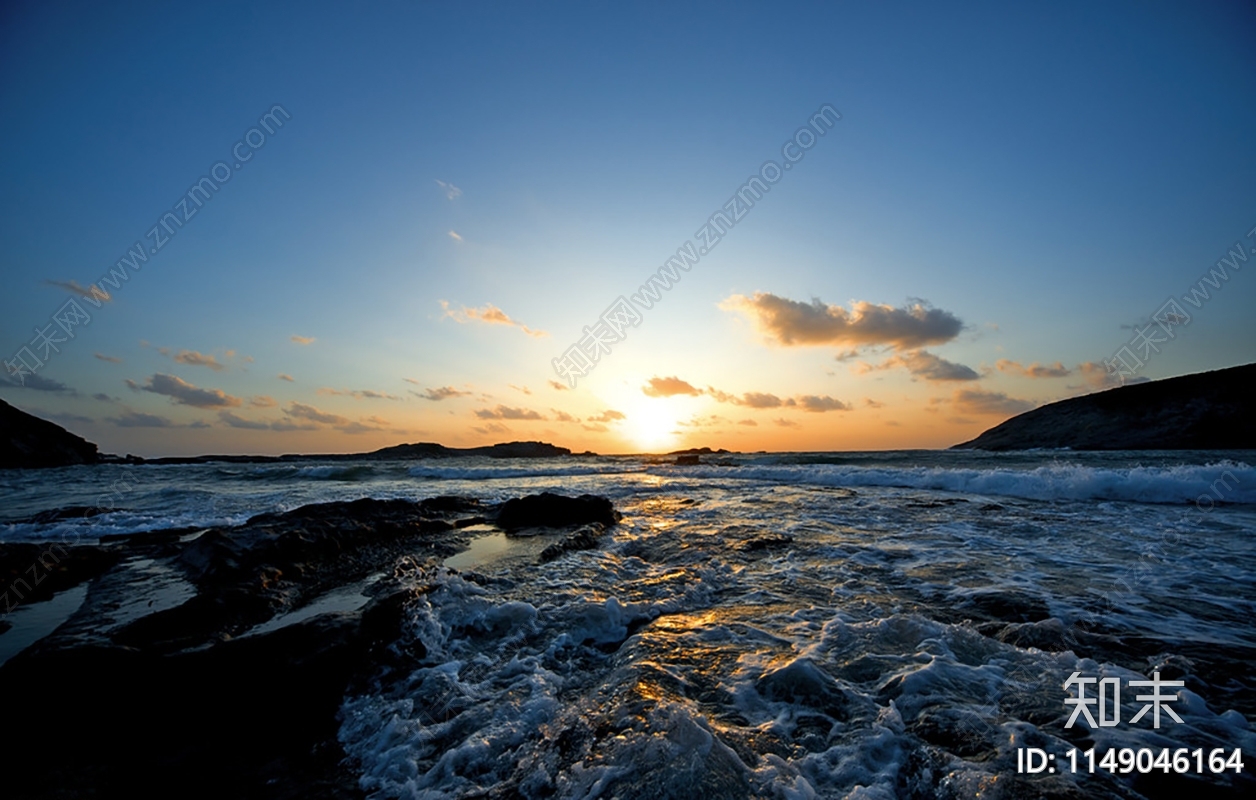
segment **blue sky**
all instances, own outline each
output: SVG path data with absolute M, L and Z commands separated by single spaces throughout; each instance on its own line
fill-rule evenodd
M 349 452 L 420 439 L 462 445 L 531 438 L 610 453 L 706 444 L 747 450 L 942 447 L 965 439 L 1027 407 L 1113 385 L 1103 366 L 1172 297 L 1180 299 L 1234 247 L 1256 248 L 1256 154 L 1249 144 L 1256 116 L 1256 16 L 1245 4 L 1061 4 L 1049 7 L 910 4 L 540 4 L 228 4 L 198 7 L 15 4 L 2 11 L 0 139 L 6 190 L 0 197 L 0 341 L 9 364 L 81 287 L 97 284 L 111 296 L 20 384 L 0 384 L 0 397 L 96 441 L 108 452 Z M 631 295 L 719 209 L 827 103 L 842 116 L 769 191 L 572 389 L 552 366 L 617 297 Z M 1255 283 L 1243 261 L 1127 379 L 1163 377 L 1250 362 L 1256 348 Z M 232 176 L 117 290 L 97 281 L 158 222 L 219 161 Z M 231 149 L 277 104 L 290 115 L 238 169 Z M 901 334 L 930 308 L 946 323 L 924 345 Z M 819 332 L 807 342 L 788 341 L 800 325 Z

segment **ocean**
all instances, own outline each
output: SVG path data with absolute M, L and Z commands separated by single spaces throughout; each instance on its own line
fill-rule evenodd
M 1256 745 L 1256 452 L 1037 452 L 903 451 L 899 452 L 707 455 L 698 466 L 677 466 L 660 457 L 599 457 L 99 466 L 0 472 L 0 540 L 88 543 L 105 534 L 238 525 L 255 514 L 333 500 L 461 495 L 494 502 L 544 491 L 608 496 L 624 516 L 596 548 L 537 565 L 540 542 L 477 525 L 471 547 L 444 562 L 415 565 L 412 580 L 425 588 L 405 631 L 427 651 L 421 668 L 352 687 L 341 708 L 339 739 L 369 797 L 683 797 L 863 798 L 1012 796 L 1139 797 L 1248 792 Z M 53 611 L 18 609 L 0 640 L 0 660 L 48 629 L 75 611 L 72 596 Z M 28 521 L 40 513 L 72 505 L 113 509 L 88 518 Z M 1140 699 L 1147 691 L 1168 692 L 1164 702 Z M 1174 682 L 1149 691 L 1138 681 Z

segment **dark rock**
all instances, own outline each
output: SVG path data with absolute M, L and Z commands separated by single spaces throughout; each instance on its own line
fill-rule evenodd
M 744 541 L 737 546 L 737 549 L 743 552 L 753 552 L 787 546 L 793 543 L 793 538 L 788 535 L 780 534 L 782 535 L 772 535 L 760 536 Z
M 366 648 L 356 616 L 327 614 L 265 635 L 224 642 L 196 652 L 166 655 L 124 647 L 31 648 L 0 666 L 0 703 L 9 718 L 23 723 L 6 744 L 4 756 L 24 769 L 5 770 L 5 796 L 171 796 L 257 797 L 265 785 L 267 797 L 287 798 L 318 796 L 317 786 L 339 798 L 360 796 L 352 776 L 340 764 L 345 756 L 336 742 L 336 717 L 351 675 L 360 667 Z M 268 784 L 276 771 L 283 776 L 281 785 Z
M 0 468 L 19 468 L 23 469 L 55 467 L 79 464 L 94 464 L 99 459 L 97 446 L 53 423 L 23 412 L 0 399 Z
M 0 543 L 0 613 L 5 613 L 8 608 L 27 603 L 47 600 L 56 593 L 97 577 L 118 562 L 120 554 L 98 546 L 84 545 L 67 547 L 54 542 L 39 543 Z
M 998 640 L 1023 648 L 1034 648 L 1050 652 L 1061 652 L 1071 649 L 1065 638 L 1065 629 L 1062 622 L 1057 618 L 1050 618 L 1032 623 L 1018 623 L 1009 625 L 997 634 Z
M 544 548 L 539 557 L 539 563 L 547 563 L 570 551 L 594 549 L 598 546 L 599 539 L 606 529 L 601 523 L 594 523 L 580 528 L 559 541 Z
M 701 456 L 696 454 L 692 454 L 690 455 L 678 455 L 675 464 L 679 466 L 684 466 L 701 465 Z
M 1256 449 L 1256 398 L 1249 388 L 1256 383 L 1256 363 L 1248 365 L 1126 386 L 1042 406 L 1012 418 L 953 449 L 1012 450 L 1042 448 L 1067 448 L 1078 450 L 1213 449 Z
M 587 494 L 573 498 L 546 492 L 541 494 L 508 500 L 499 509 L 496 516 L 496 524 L 508 532 L 527 527 L 545 527 L 558 528 L 596 523 L 608 526 L 614 525 L 621 517 L 609 499 Z
M 781 668 L 770 672 L 762 676 L 756 684 L 756 689 L 761 696 L 769 700 L 803 704 L 838 721 L 848 720 L 851 699 L 835 680 L 826 673 L 809 658 L 798 658 Z

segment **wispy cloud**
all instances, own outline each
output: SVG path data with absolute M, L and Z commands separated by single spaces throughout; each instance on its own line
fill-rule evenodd
M 1031 401 L 1009 397 L 1006 393 L 975 390 L 956 390 L 953 400 L 956 409 L 965 414 L 986 415 L 1014 415 L 1030 410 L 1035 406 Z
M 776 425 L 780 427 L 793 428 L 799 428 L 802 426 L 796 421 L 784 418 L 778 418 L 772 421 Z
M 796 405 L 804 411 L 814 413 L 822 413 L 832 411 L 845 411 L 850 410 L 850 406 L 843 402 L 829 396 L 804 395 L 788 402 L 792 405 Z
M 763 292 L 757 292 L 752 296 L 732 295 L 719 305 L 723 310 L 741 312 L 773 341 L 784 346 L 825 345 L 856 347 L 881 345 L 902 349 L 912 349 L 953 340 L 963 328 L 962 322 L 950 312 L 934 308 L 922 301 L 900 308 L 863 301 L 853 301 L 850 311 L 840 306 L 824 304 L 818 297 L 808 304 Z
M 1043 365 L 1037 362 L 1025 366 L 1016 361 L 1005 359 L 1001 359 L 996 362 L 996 368 L 1002 372 L 1033 378 L 1060 378 L 1065 377 L 1072 373 L 1071 369 L 1067 368 L 1059 361 L 1052 365 Z
M 266 395 L 260 395 L 249 398 L 249 406 L 257 408 L 267 408 L 277 406 L 277 402 L 273 397 Z
M 85 287 L 73 280 L 68 281 L 44 280 L 45 283 L 78 295 L 83 298 L 107 302 L 112 300 L 111 294 L 95 285 L 91 287 Z
M 198 366 L 204 366 L 216 371 L 222 371 L 227 367 L 217 360 L 215 356 L 203 354 L 195 351 L 186 350 L 182 350 L 172 357 L 175 362 L 187 365 Z
M 144 391 L 168 396 L 178 404 L 201 408 L 239 407 L 242 403 L 241 399 L 227 394 L 219 389 L 203 389 L 184 381 L 178 377 L 161 373 L 150 376 L 144 385 L 140 385 L 133 381 L 127 379 L 126 384 L 136 391 Z
M 494 409 L 478 409 L 473 412 L 475 416 L 481 419 L 514 420 L 545 420 L 544 416 L 534 410 L 497 405 Z
M 691 396 L 707 395 L 717 402 L 756 409 L 767 409 L 785 407 L 798 407 L 806 411 L 819 412 L 838 410 L 849 410 L 851 406 L 828 396 L 805 395 L 784 399 L 772 393 L 762 392 L 746 392 L 739 395 L 708 386 L 703 390 L 676 376 L 662 377 L 652 377 L 642 389 L 643 394 L 652 397 L 668 397 L 680 395 Z
M 176 427 L 175 423 L 162 416 L 138 412 L 128 409 L 117 417 L 105 418 L 117 426 L 126 428 L 137 427 L 162 428 Z
M 582 420 L 566 412 L 556 409 L 551 409 L 553 415 L 553 419 L 558 422 L 569 423 L 578 423 Z
M 451 386 L 429 388 L 422 393 L 410 390 L 411 394 L 430 401 L 439 402 L 447 399 L 470 395 L 473 392 L 459 390 Z
M 608 409 L 598 415 L 587 418 L 589 422 L 602 423 L 608 423 L 626 419 L 626 415 L 616 410 Z
M 22 388 L 40 391 L 58 393 L 77 394 L 74 389 L 58 381 L 36 374 L 25 375 L 21 382 L 9 378 L 11 385 L 17 388 Z
M 967 366 L 946 360 L 925 350 L 915 350 L 893 356 L 878 365 L 871 365 L 861 361 L 856 369 L 862 374 L 872 371 L 902 367 L 915 376 L 934 382 L 979 380 L 981 376 L 975 371 Z
M 697 396 L 702 394 L 702 390 L 675 376 L 667 377 L 656 377 L 649 379 L 647 385 L 642 387 L 642 392 L 646 395 L 652 397 L 669 397 L 679 395 Z
M 289 338 L 294 342 L 303 346 L 309 345 L 315 342 L 317 338 L 297 335 L 293 335 Z
M 462 190 L 454 185 L 438 179 L 435 179 L 435 183 L 439 185 L 445 192 L 448 200 L 455 200 L 462 195 Z
M 498 434 L 498 435 L 510 433 L 510 428 L 497 422 L 491 422 L 483 427 L 473 427 L 472 430 L 478 433 L 485 434 Z
M 569 391 L 569 387 L 563 383 L 553 380 L 549 380 L 548 384 L 557 391 Z
M 278 379 L 288 382 L 295 382 L 295 379 L 290 375 L 285 373 L 281 373 L 277 375 Z
M 249 430 L 298 431 L 309 431 L 319 429 L 314 424 L 294 422 L 290 419 L 282 419 L 269 421 L 251 420 L 241 417 L 229 411 L 222 411 L 217 415 L 221 421 L 230 427 Z
M 451 308 L 449 301 L 441 300 L 440 304 L 444 312 L 444 316 L 463 324 L 471 322 L 476 322 L 493 325 L 504 325 L 518 328 L 528 335 L 535 337 L 545 337 L 550 335 L 544 331 L 531 329 L 526 325 L 511 318 L 504 311 L 490 303 L 478 308 L 464 306 L 457 309 Z
M 459 242 L 463 241 L 463 237 L 452 229 L 448 231 L 447 235 L 454 240 Z
M 93 353 L 94 357 L 102 361 L 115 364 L 123 363 L 123 359 L 116 357 L 108 356 L 98 352 Z
M 400 397 L 383 392 L 372 390 L 360 390 L 338 389 L 327 387 L 322 387 L 317 390 L 317 394 L 331 396 L 345 396 L 352 397 L 356 399 L 373 399 L 400 400 Z

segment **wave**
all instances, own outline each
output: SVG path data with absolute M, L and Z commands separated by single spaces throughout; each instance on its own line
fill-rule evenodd
M 873 467 L 821 464 L 797 465 L 746 465 L 738 467 L 712 467 L 660 468 L 670 474 L 715 479 L 749 479 L 782 483 L 846 487 L 898 487 L 1043 500 L 1100 500 L 1163 504 L 1198 503 L 1203 509 L 1222 504 L 1256 504 L 1256 468 L 1241 462 L 1221 461 L 1203 465 L 1100 467 L 1071 464 L 1047 464 L 1032 469 L 921 467 Z
M 411 477 L 433 480 L 479 480 L 556 477 L 594 475 L 611 475 L 644 472 L 644 467 L 619 464 L 599 465 L 545 466 L 531 468 L 523 467 L 450 467 L 426 465 L 410 467 L 408 472 Z

